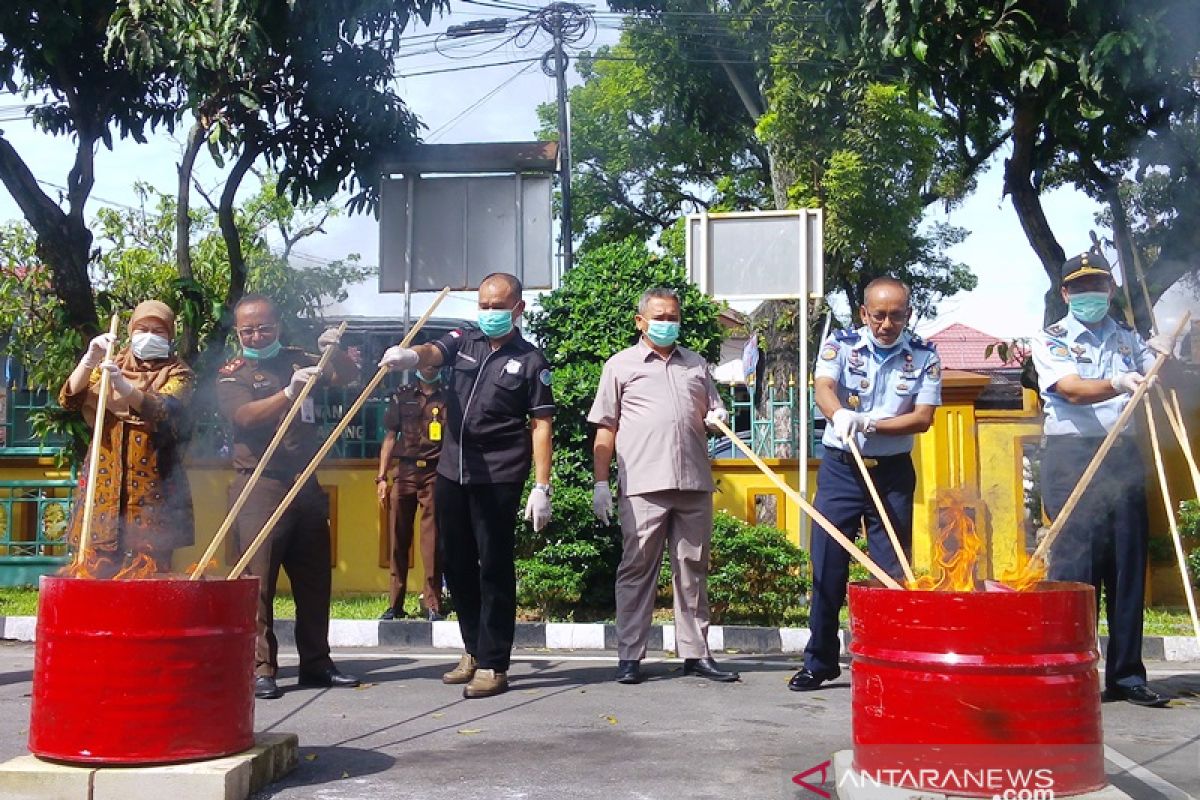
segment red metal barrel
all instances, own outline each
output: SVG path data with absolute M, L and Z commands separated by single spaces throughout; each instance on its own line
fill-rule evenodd
M 95 580 L 46 576 L 40 581 L 29 747 L 36 756 L 68 762 L 124 764 L 154 764 L 220 757 L 253 747 L 253 665 L 257 579 L 190 581 L 185 579 Z
M 938 592 L 891 590 L 871 583 L 853 583 L 849 590 L 852 667 L 852 715 L 855 766 L 867 781 L 882 776 L 880 783 L 968 796 L 992 796 L 1008 790 L 1050 790 L 1058 797 L 1094 790 L 1105 785 L 1094 590 L 1085 584 L 1045 582 L 1026 592 Z

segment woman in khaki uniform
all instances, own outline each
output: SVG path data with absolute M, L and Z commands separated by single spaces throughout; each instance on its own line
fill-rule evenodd
M 63 408 L 81 413 L 89 426 L 94 426 L 102 369 L 110 374 L 110 393 L 99 440 L 91 445 L 100 448 L 88 566 L 94 577 L 111 577 L 135 565 L 151 572 L 169 572 L 173 550 L 194 542 L 194 523 L 190 490 L 181 461 L 188 428 L 188 408 L 194 385 L 194 372 L 171 352 L 175 315 L 165 303 L 151 300 L 137 305 L 129 322 L 130 345 L 117 352 L 111 361 L 102 360 L 112 337 L 108 333 L 95 337 L 58 395 Z M 84 503 L 76 502 L 67 535 L 73 549 L 78 547 Z M 84 497 L 86 477 L 80 480 L 78 498 Z

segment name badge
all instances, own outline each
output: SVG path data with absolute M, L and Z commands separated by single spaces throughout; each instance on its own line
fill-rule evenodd
M 442 426 L 440 422 L 436 420 L 434 420 L 429 423 L 428 432 L 428 437 L 431 442 L 439 442 L 442 438 Z
M 306 397 L 301 406 L 300 413 L 301 421 L 305 423 L 316 423 L 315 412 L 315 407 L 314 400 L 310 397 Z
M 518 374 L 521 369 L 521 362 L 515 359 L 510 358 L 504 366 L 504 371 L 509 374 Z

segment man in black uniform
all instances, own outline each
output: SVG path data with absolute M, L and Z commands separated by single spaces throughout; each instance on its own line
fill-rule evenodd
M 273 604 L 280 567 L 287 571 L 296 604 L 295 639 L 300 658 L 299 684 L 311 686 L 358 686 L 358 679 L 340 672 L 331 661 L 328 635 L 332 569 L 327 498 L 314 477 L 307 482 L 250 563 L 246 573 L 260 578 L 255 657 L 255 697 L 272 700 L 283 695 L 276 682 L 278 644 L 273 629 Z M 217 385 L 219 411 L 232 427 L 234 479 L 229 491 L 230 505 L 238 498 L 295 397 L 316 369 L 317 357 L 295 348 L 283 348 L 279 340 L 279 315 L 273 301 L 261 294 L 245 295 L 235 308 L 235 328 L 242 346 L 242 355 L 220 368 Z M 244 553 L 321 445 L 311 397 L 289 427 L 281 443 L 239 513 L 235 528 L 240 552 Z M 323 332 L 318 345 L 338 348 L 328 363 L 328 381 L 334 385 L 346 385 L 355 375 L 355 366 L 338 346 L 336 330 Z
M 513 327 L 524 308 L 521 283 L 512 275 L 497 272 L 484 279 L 479 289 L 479 330 L 457 330 L 434 342 L 411 349 L 392 347 L 379 364 L 397 370 L 446 364 L 454 375 L 447 401 L 447 423 L 435 490 L 435 510 L 442 566 L 455 606 L 466 651 L 456 668 L 442 677 L 446 684 L 464 684 L 464 698 L 485 697 L 505 692 L 515 628 L 516 596 L 514 553 L 517 509 L 532 457 L 536 479 L 524 512 L 536 532 L 550 522 L 551 418 L 554 410 L 548 361 Z
M 400 387 L 396 392 L 384 416 L 384 428 L 391 433 L 383 440 L 376 483 L 379 501 L 388 503 L 391 582 L 390 605 L 380 619 L 389 620 L 403 617 L 410 549 L 414 538 L 415 515 L 419 506 L 421 515 L 419 545 L 424 574 L 420 599 L 423 614 L 431 621 L 440 620 L 441 573 L 437 563 L 437 530 L 434 513 L 434 486 L 445 424 L 446 393 L 443 388 L 440 369 L 429 367 L 417 371 L 415 381 Z M 395 474 L 389 493 L 388 481 L 389 473 Z

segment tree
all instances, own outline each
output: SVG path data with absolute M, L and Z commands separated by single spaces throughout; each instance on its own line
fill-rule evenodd
M 559 602 L 566 604 L 580 602 L 592 606 L 611 606 L 612 581 L 620 555 L 619 538 L 612 529 L 597 525 L 591 517 L 592 433 L 585 419 L 595 395 L 604 361 L 638 340 L 633 318 L 642 292 L 654 286 L 670 287 L 680 293 L 682 316 L 680 343 L 712 362 L 718 357 L 723 334 L 718 318 L 719 306 L 687 281 L 681 262 L 673 256 L 654 256 L 639 238 L 588 248 L 580 254 L 579 263 L 564 275 L 560 288 L 540 298 L 540 310 L 530 315 L 527 327 L 552 364 L 556 411 L 554 429 L 555 518 L 543 532 L 534 535 L 522 526 L 518 544 L 523 580 L 556 581 L 564 586 Z
M 1002 4 L 970 0 L 942 0 L 919 3 L 908 0 L 871 0 L 864 4 L 863 30 L 866 41 L 903 69 L 906 78 L 928 96 L 951 127 L 963 152 L 989 152 L 999 138 L 1011 141 L 1012 154 L 1005 162 L 1005 194 L 1010 195 L 1027 237 L 1052 283 L 1046 298 L 1046 319 L 1051 321 L 1064 311 L 1058 292 L 1061 265 L 1067 253 L 1051 229 L 1041 204 L 1041 192 L 1056 185 L 1073 185 L 1110 206 L 1116 218 L 1125 216 L 1119 202 L 1121 181 L 1137 161 L 1138 176 L 1163 167 L 1178 181 L 1195 174 L 1196 156 L 1186 148 L 1186 128 L 1200 100 L 1197 72 L 1200 37 L 1193 0 L 1070 0 L 1060 3 L 1007 0 Z M 1182 256 L 1200 246 L 1200 232 L 1190 223 L 1179 227 L 1157 264 L 1155 284 L 1164 289 L 1185 272 L 1190 261 Z
M 141 299 L 158 298 L 177 310 L 180 324 L 207 335 L 215 329 L 223 312 L 230 278 L 224 241 L 213 213 L 197 213 L 191 256 L 195 271 L 190 282 L 179 278 L 175 267 L 174 230 L 174 198 L 138 185 L 139 208 L 99 209 L 96 221 L 98 249 L 94 267 L 96 291 L 94 306 L 106 320 L 113 313 L 127 314 Z M 14 222 L 0 227 L 0 328 L 4 352 L 18 364 L 28 385 L 56 389 L 67 378 L 87 340 L 85 333 L 65 323 L 68 310 L 51 285 L 49 268 L 39 260 L 34 231 L 26 224 Z M 294 269 L 270 248 L 269 236 L 277 235 L 281 226 L 295 227 L 297 219 L 325 213 L 318 207 L 306 205 L 297 208 L 276 193 L 274 181 L 268 179 L 257 194 L 239 206 L 238 223 L 249 266 L 249 287 L 268 293 L 279 302 L 283 320 L 318 319 L 323 305 L 346 298 L 346 287 L 367 278 L 373 270 L 362 266 L 356 254 L 309 269 Z M 67 433 L 73 443 L 68 452 L 76 456 L 83 451 L 75 446 L 89 433 L 70 424 L 71 417 L 49 408 L 41 417 L 41 430 L 47 433 Z M 222 357 L 225 340 L 212 343 L 213 361 Z

